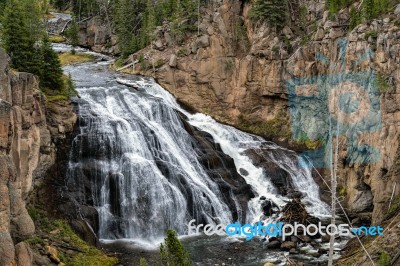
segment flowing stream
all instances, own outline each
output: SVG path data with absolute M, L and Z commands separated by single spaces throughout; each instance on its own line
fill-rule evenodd
M 243 223 L 268 219 L 262 212 L 262 200 L 271 200 L 280 210 L 289 200 L 276 186 L 276 175 L 255 161 L 254 156 L 259 156 L 285 177 L 293 190 L 303 193 L 308 212 L 319 217 L 329 215 L 329 206 L 320 200 L 318 187 L 311 175 L 310 167 L 293 152 L 261 138 L 222 124 L 203 114 L 191 114 L 180 107 L 174 97 L 151 79 L 137 76 L 116 73 L 108 69 L 112 59 L 102 55 L 92 53 L 103 60 L 64 67 L 65 72 L 70 73 L 76 84 L 80 97 L 75 99 L 78 109 L 79 129 L 73 141 L 66 185 L 77 204 L 94 206 L 98 213 L 98 225 L 95 231 L 101 240 L 130 239 L 147 243 L 160 243 L 168 227 L 174 229 L 181 235 L 187 234 L 187 223 L 194 218 L 198 223 L 229 224 L 238 220 Z M 70 50 L 69 45 L 55 44 L 54 49 L 58 51 Z

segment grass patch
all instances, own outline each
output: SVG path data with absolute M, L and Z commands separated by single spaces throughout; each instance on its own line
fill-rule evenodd
M 30 239 L 25 240 L 25 242 L 31 245 L 34 245 L 39 244 L 43 246 L 44 244 L 45 246 L 45 241 L 41 238 L 35 235 L 29 238 Z
M 35 224 L 40 224 L 42 230 L 50 232 L 49 231 L 52 229 L 51 224 L 47 217 L 46 213 L 42 210 L 32 207 L 30 207 L 27 209 L 30 216 L 31 217 Z M 32 241 L 34 241 L 33 239 Z
M 180 57 L 184 57 L 190 54 L 190 51 L 186 48 L 180 48 L 177 53 L 177 56 Z
M 318 139 L 316 139 L 314 140 L 309 138 L 307 134 L 303 130 L 295 140 L 297 144 L 306 146 L 307 148 L 312 150 L 315 149 L 319 148 L 322 144 L 322 140 Z
M 99 250 L 89 245 L 78 236 L 64 220 L 56 220 L 53 224 L 55 228 L 59 230 L 59 231 L 56 237 L 61 238 L 66 238 L 66 237 L 70 239 L 69 243 L 73 246 L 83 251 L 74 256 L 70 256 L 66 254 L 60 253 L 64 263 L 67 265 L 74 265 L 81 266 L 79 265 L 96 266 L 110 266 L 114 265 L 118 262 L 117 258 L 111 257 L 104 254 Z
M 243 117 L 239 117 L 239 123 L 238 127 L 242 129 L 267 138 L 281 137 L 286 138 L 291 138 L 291 132 L 289 122 L 289 120 L 283 112 L 279 112 L 276 117 L 270 120 L 266 121 L 251 122 L 245 121 Z
M 382 74 L 378 73 L 376 79 L 378 89 L 380 93 L 383 93 L 388 91 L 392 88 L 389 82 L 388 82 L 386 77 Z
M 52 35 L 49 37 L 49 41 L 55 43 L 61 43 L 65 42 L 65 38 L 63 36 L 59 35 Z
M 63 75 L 64 87 L 60 90 L 42 89 L 42 91 L 45 95 L 48 103 L 65 101 L 69 100 L 70 97 L 77 96 L 78 94 L 76 90 L 75 85 L 71 77 L 66 75 Z
M 373 37 L 371 38 L 376 39 L 377 37 L 377 32 L 375 31 L 370 31 L 366 33 L 365 36 L 365 40 L 368 40 L 370 36 L 371 37 Z
M 154 64 L 154 68 L 158 68 L 162 67 L 165 63 L 166 62 L 162 59 L 158 59 Z
M 62 53 L 60 54 L 59 55 L 60 63 L 63 65 L 67 65 L 80 63 L 94 61 L 95 59 L 96 58 L 92 55 L 76 53 L 75 54 L 71 53 Z

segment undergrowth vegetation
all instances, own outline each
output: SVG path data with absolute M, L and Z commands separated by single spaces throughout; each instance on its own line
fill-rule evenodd
M 65 220 L 53 220 L 49 219 L 46 212 L 40 209 L 31 206 L 28 211 L 34 222 L 37 229 L 35 235 L 25 241 L 27 243 L 35 248 L 39 245 L 44 249 L 50 246 L 57 251 L 55 256 L 63 263 L 66 265 L 77 266 L 110 266 L 114 265 L 118 262 L 117 258 L 109 256 L 82 240 L 71 228 Z

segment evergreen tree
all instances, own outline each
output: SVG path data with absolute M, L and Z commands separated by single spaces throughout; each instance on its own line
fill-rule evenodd
M 72 51 L 73 55 L 75 53 L 75 49 L 79 44 L 79 35 L 78 37 L 79 31 L 79 27 L 76 21 L 76 19 L 77 18 L 73 17 L 70 27 L 66 30 L 65 35 L 69 40 L 69 41 L 73 48 L 72 47 Z
M 257 0 L 254 6 L 251 11 L 251 16 L 256 20 L 262 20 L 260 21 L 266 20 L 270 25 L 278 30 L 282 29 L 286 21 L 286 17 L 288 12 L 287 0 Z
M 116 31 L 118 38 L 118 44 L 121 51 L 121 56 L 124 58 L 135 52 L 141 48 L 140 42 L 141 36 L 140 31 L 144 24 L 144 20 L 142 14 L 146 5 L 145 0 L 116 0 L 114 8 L 114 27 Z
M 62 0 L 54 0 L 52 1 L 51 2 L 51 3 L 56 9 L 61 11 L 65 9 L 68 4 L 68 1 Z
M 100 14 L 100 9 L 98 3 L 94 0 L 73 0 L 72 3 L 72 8 L 74 13 L 77 17 L 79 22 L 80 21 L 85 18 Z
M 1 38 L 3 47 L 11 57 L 11 63 L 14 68 L 21 71 L 30 71 L 30 61 L 35 51 L 34 47 L 35 41 L 32 37 L 25 9 L 21 1 L 15 0 L 9 0 L 6 5 L 2 19 Z
M 160 251 L 162 263 L 162 265 L 167 266 L 188 266 L 192 265 L 189 254 L 183 246 L 177 237 L 176 232 L 170 229 L 167 231 L 167 235 L 160 247 Z
M 50 42 L 47 36 L 45 36 L 41 45 L 41 49 L 43 56 L 43 61 L 42 70 L 40 74 L 40 84 L 42 88 L 46 88 L 54 90 L 59 90 L 63 88 L 63 80 L 62 78 L 63 72 L 57 53 L 53 50 Z
M 154 33 L 156 26 L 157 20 L 156 22 L 156 17 L 155 8 L 153 0 L 146 0 L 146 7 L 144 13 L 144 24 L 141 31 L 141 48 L 144 47 L 150 43 L 155 38 Z

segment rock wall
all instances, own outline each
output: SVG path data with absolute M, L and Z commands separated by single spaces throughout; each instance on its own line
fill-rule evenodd
M 223 122 L 242 128 L 244 124 L 259 125 L 268 131 L 269 122 L 278 120 L 278 113 L 281 120 L 286 123 L 289 133 L 278 130 L 272 138 L 277 143 L 292 143 L 290 127 L 297 121 L 290 121 L 288 95 L 286 81 L 299 77 L 319 77 L 340 71 L 337 66 L 325 64 L 316 58 L 320 52 L 328 60 L 335 63 L 341 62 L 341 53 L 340 46 L 343 40 L 347 41 L 347 49 L 342 71 L 358 71 L 374 69 L 378 77 L 379 86 L 383 86 L 379 93 L 381 128 L 376 132 L 361 132 L 357 135 L 358 143 L 368 144 L 377 147 L 380 152 L 380 160 L 371 164 L 346 163 L 346 157 L 349 151 L 346 139 L 342 139 L 339 148 L 338 182 L 343 202 L 351 217 L 379 223 L 386 215 L 391 194 L 400 195 L 400 178 L 396 156 L 399 152 L 400 116 L 400 73 L 399 66 L 400 50 L 399 7 L 384 16 L 369 23 L 359 25 L 353 30 L 349 29 L 349 9 L 343 9 L 333 18 L 325 9 L 325 1 L 299 1 L 292 11 L 287 25 L 281 31 L 277 32 L 264 23 L 253 23 L 249 17 L 250 3 L 243 1 L 223 0 L 225 1 L 211 1 L 207 7 L 202 8 L 199 29 L 200 35 L 194 34 L 189 36 L 184 44 L 176 44 L 171 38 L 168 28 L 162 27 L 157 28 L 157 38 L 151 46 L 131 56 L 130 62 L 136 62 L 132 67 L 124 70 L 133 73 L 154 76 L 159 83 L 177 97 L 180 102 L 196 111 L 206 113 Z M 326 127 L 326 123 L 319 124 L 313 121 L 313 117 L 308 116 L 299 122 L 311 127 L 314 132 Z M 375 54 L 371 57 L 366 56 L 358 65 L 352 65 L 369 49 Z M 322 169 L 321 173 L 325 181 L 329 182 L 329 172 Z M 328 189 L 321 178 L 316 177 L 323 190 Z M 303 107 L 311 112 L 314 106 L 303 103 Z M 303 93 L 312 93 L 313 87 L 309 85 Z M 328 132 L 319 132 L 326 136 Z
M 96 52 L 108 54 L 119 54 L 119 49 L 116 43 L 117 39 L 115 35 L 109 25 L 102 19 L 98 16 L 93 17 L 88 20 L 79 23 L 79 35 L 78 33 L 79 41 L 79 45 L 84 47 L 88 47 Z
M 22 242 L 34 234 L 35 226 L 26 208 L 26 202 L 29 194 L 35 182 L 40 182 L 49 167 L 55 163 L 56 146 L 53 142 L 54 137 L 63 138 L 68 129 L 72 130 L 72 125 L 76 119 L 74 113 L 69 113 L 68 118 L 64 118 L 64 122 L 54 121 L 47 123 L 47 112 L 45 99 L 38 89 L 38 81 L 34 75 L 27 73 L 19 73 L 12 71 L 9 67 L 9 59 L 4 50 L 0 48 L 0 244 L 0 265 L 8 265 L 29 266 L 33 262 L 29 246 Z

